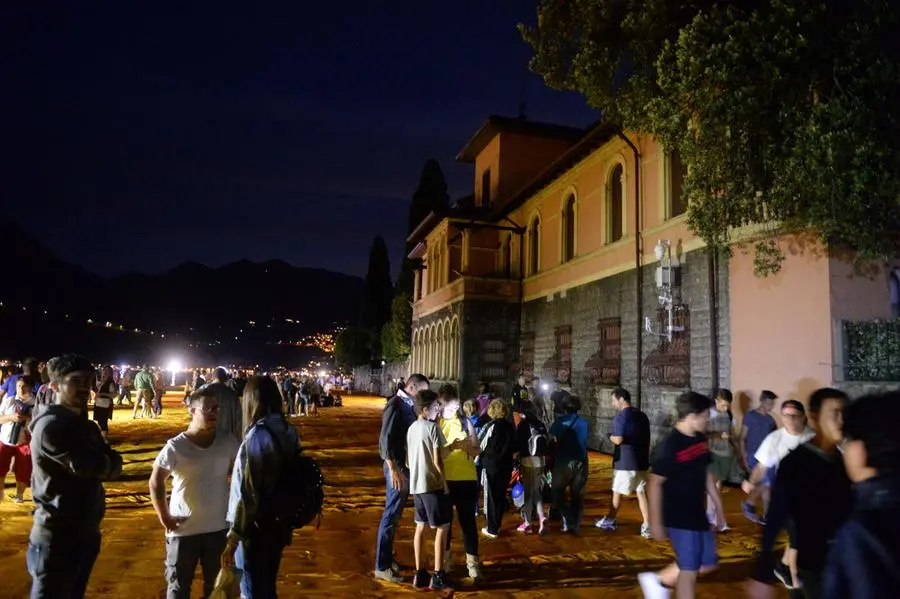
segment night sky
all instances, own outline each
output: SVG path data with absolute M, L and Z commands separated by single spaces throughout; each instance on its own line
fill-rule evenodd
M 280 8 L 203 2 L 85 2 L 55 3 L 9 0 L 0 6 L 0 194 L 5 212 L 60 256 L 105 276 L 129 271 L 160 272 L 189 259 L 216 266 L 239 259 L 283 259 L 299 266 L 315 266 L 363 276 L 372 237 L 380 233 L 387 239 L 395 272 L 405 238 L 408 203 L 425 159 L 437 157 L 446 173 L 452 198 L 471 192 L 473 176 L 470 165 L 456 165 L 452 158 L 491 112 L 515 116 L 525 80 L 528 118 L 584 126 L 597 118 L 578 95 L 550 91 L 526 66 L 532 52 L 516 31 L 517 22 L 534 20 L 534 0 L 473 0 L 450 2 L 279 2 Z

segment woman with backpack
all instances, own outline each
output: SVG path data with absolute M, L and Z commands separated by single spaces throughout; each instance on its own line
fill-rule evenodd
M 480 452 L 477 434 L 472 422 L 460 412 L 460 403 L 455 385 L 444 384 L 439 388 L 438 397 L 442 412 L 439 424 L 450 452 L 443 457 L 444 475 L 449 489 L 449 493 L 463 536 L 468 574 L 477 584 L 482 578 L 480 569 L 476 515 L 479 489 L 475 461 Z M 444 560 L 445 571 L 450 572 L 452 526 L 447 536 Z
M 483 482 L 486 492 L 487 525 L 480 532 L 490 539 L 497 538 L 502 521 L 503 514 L 507 506 L 507 491 L 513 470 L 513 454 L 515 450 L 515 430 L 512 423 L 507 418 L 509 413 L 507 405 L 503 400 L 495 399 L 489 404 L 487 413 L 491 420 L 484 426 L 480 438 L 480 455 L 479 460 L 483 468 Z
M 549 436 L 546 427 L 537 417 L 532 402 L 522 401 L 518 408 L 518 424 L 516 430 L 516 449 L 519 455 L 524 495 L 524 503 L 521 509 L 522 523 L 517 530 L 526 534 L 533 532 L 532 523 L 534 513 L 538 524 L 538 533 L 543 536 L 546 532 L 546 516 L 544 510 L 543 497 L 545 461 L 549 443 Z
M 284 547 L 290 544 L 293 530 L 290 522 L 281 518 L 284 504 L 284 493 L 290 489 L 282 475 L 286 470 L 288 460 L 299 452 L 300 439 L 295 429 L 288 423 L 283 414 L 280 388 L 274 380 L 265 376 L 253 376 L 248 380 L 243 393 L 243 417 L 246 432 L 235 462 L 232 476 L 227 520 L 231 525 L 222 559 L 223 570 L 235 566 L 242 571 L 240 587 L 242 599 L 271 599 L 276 597 L 276 580 Z

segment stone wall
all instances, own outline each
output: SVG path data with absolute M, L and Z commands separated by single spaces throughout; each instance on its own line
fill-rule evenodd
M 438 321 L 458 316 L 460 324 L 459 375 L 458 380 L 447 380 L 431 376 L 428 372 L 423 373 L 431 379 L 432 388 L 436 390 L 441 383 L 450 383 L 458 386 L 461 399 L 475 398 L 480 381 L 486 381 L 497 394 L 505 394 L 511 385 L 508 368 L 517 355 L 519 310 L 517 303 L 498 301 L 464 299 L 416 320 L 412 328 L 423 327 Z M 489 368 L 495 363 L 486 360 L 486 352 L 490 350 L 485 342 L 498 344 L 492 353 L 503 353 L 503 358 L 496 362 L 503 372 L 488 372 Z
M 637 386 L 637 335 L 643 335 L 643 364 L 661 344 L 659 338 L 645 332 L 638 320 L 635 281 L 636 271 L 630 271 L 528 302 L 523 306 L 522 331 L 535 333 L 534 370 L 539 377 L 543 365 L 555 355 L 555 328 L 568 325 L 572 330 L 572 392 L 582 398 L 582 413 L 591 425 L 589 444 L 594 449 L 611 451 L 612 447 L 606 438 L 614 412 L 608 400 L 612 387 L 592 383 L 585 365 L 598 350 L 600 342 L 599 319 L 621 318 L 621 385 L 634 394 Z M 689 313 L 689 387 L 671 387 L 642 383 L 641 407 L 651 420 L 654 440 L 672 425 L 674 399 L 688 388 L 709 394 L 713 386 L 711 329 L 707 251 L 702 250 L 687 253 L 681 261 L 681 298 Z M 721 258 L 718 267 L 718 386 L 729 387 L 730 355 L 727 259 Z M 642 268 L 644 315 L 652 318 L 656 329 L 658 297 L 655 281 L 656 263 Z
M 882 393 L 900 390 L 900 382 L 876 382 L 854 381 L 840 381 L 833 384 L 834 387 L 843 391 L 849 395 L 852 400 L 868 394 L 873 394 Z
M 353 369 L 353 392 L 358 393 L 386 396 L 393 392 L 392 381 L 399 378 L 406 378 L 409 374 L 408 360 L 403 362 L 387 363 L 381 368 L 374 369 L 368 366 L 357 367 Z
M 511 379 L 510 368 L 517 355 L 519 314 L 519 303 L 478 300 L 467 299 L 462 302 L 460 397 L 473 399 L 478 393 L 478 385 L 482 382 L 488 383 L 495 394 L 505 396 L 510 392 L 512 383 Z M 485 354 L 492 354 L 498 357 L 488 361 Z

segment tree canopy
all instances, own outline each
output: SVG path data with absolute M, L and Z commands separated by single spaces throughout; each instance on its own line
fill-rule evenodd
M 393 285 L 391 281 L 389 260 L 387 246 L 382 236 L 375 236 L 370 251 L 368 268 L 361 300 L 361 307 L 360 326 L 379 333 L 381 328 L 390 316 L 390 307 L 393 294 Z
M 521 27 L 523 35 L 536 51 L 530 66 L 552 87 L 578 91 L 610 121 L 624 128 L 656 135 L 668 151 L 678 150 L 687 170 L 683 192 L 689 202 L 689 225 L 713 248 L 728 248 L 732 229 L 753 223 L 770 223 L 769 231 L 808 231 L 830 247 L 853 249 L 861 260 L 897 255 L 900 206 L 900 9 L 892 0 L 754 0 L 750 1 L 682 0 L 540 0 L 536 27 Z M 757 243 L 757 273 L 776 273 L 783 257 L 770 238 Z
M 418 185 L 416 190 L 413 194 L 409 212 L 408 229 L 407 233 L 411 234 L 416 227 L 432 212 L 447 208 L 449 203 L 449 197 L 446 180 L 439 163 L 434 159 L 428 159 L 422 169 Z
M 348 327 L 339 333 L 335 339 L 334 356 L 337 366 L 348 369 L 369 364 L 372 359 L 372 331 L 358 327 Z
M 399 291 L 393 299 L 391 307 L 391 319 L 382 327 L 381 337 L 382 354 L 385 360 L 393 362 L 405 360 L 410 353 L 410 348 L 412 313 L 411 297 L 409 293 L 404 291 Z

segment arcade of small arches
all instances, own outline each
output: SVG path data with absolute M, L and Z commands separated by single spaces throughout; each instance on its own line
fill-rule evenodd
M 451 319 L 446 318 L 431 324 L 414 329 L 412 334 L 411 371 L 424 374 L 430 378 L 441 380 L 457 380 L 459 375 L 459 362 L 460 328 L 458 316 Z

